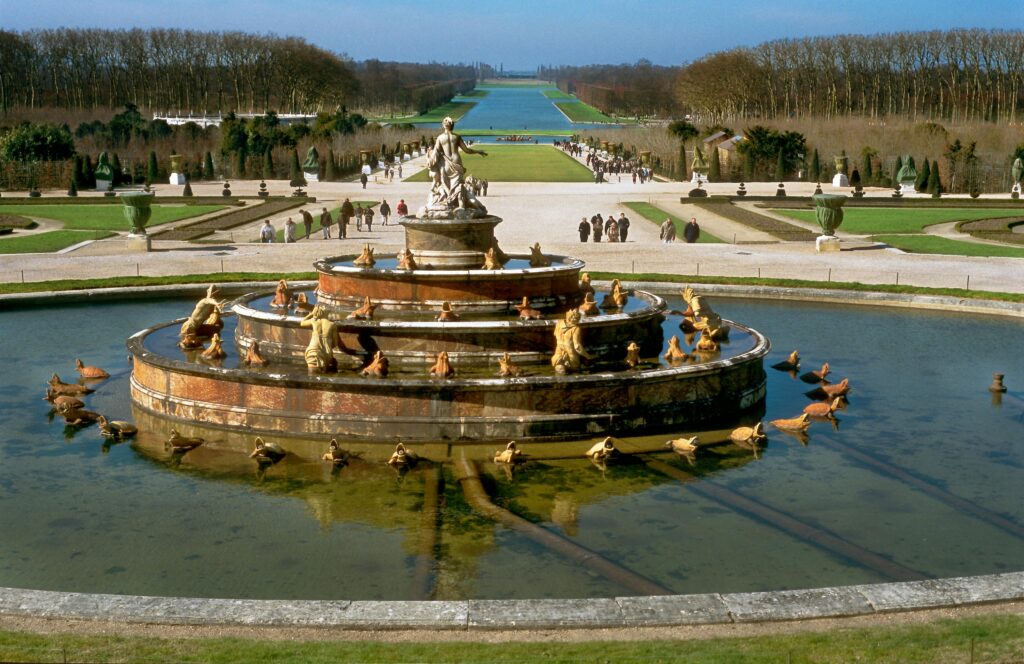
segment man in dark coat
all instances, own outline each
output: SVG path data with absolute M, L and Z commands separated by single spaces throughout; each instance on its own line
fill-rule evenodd
M 619 239 L 620 242 L 625 242 L 628 235 L 628 231 L 630 223 L 629 219 L 625 215 L 624 213 L 620 213 L 620 217 L 618 221 Z
M 382 225 L 384 226 L 388 225 L 388 221 L 391 213 L 391 209 L 389 205 L 386 200 L 382 200 L 379 210 L 382 218 Z
M 339 210 L 339 223 L 341 228 L 346 228 L 351 219 L 354 214 L 354 207 L 348 198 L 345 198 Z
M 700 234 L 700 229 L 695 217 L 692 217 L 688 224 L 684 227 L 684 238 L 686 243 L 694 243 L 698 241 Z
M 305 234 L 303 239 L 308 239 L 312 228 L 313 220 L 312 214 L 307 210 L 303 209 L 301 212 Z
M 603 220 L 599 213 L 591 219 L 593 243 L 600 243 L 603 231 Z
M 585 243 L 588 241 L 591 230 L 591 226 L 586 217 L 583 217 L 578 227 L 578 230 L 581 243 Z

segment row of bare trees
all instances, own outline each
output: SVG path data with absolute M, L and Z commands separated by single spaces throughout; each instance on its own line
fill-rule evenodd
M 701 121 L 715 122 L 733 118 L 773 118 L 900 117 L 915 120 L 1016 122 L 1024 112 L 1024 32 L 1015 30 L 958 29 L 946 31 L 908 32 L 872 35 L 846 35 L 777 40 L 709 55 L 680 69 L 676 83 L 676 99 L 680 107 L 691 111 Z
M 73 109 L 118 108 L 127 103 L 152 111 L 212 112 L 223 111 L 333 112 L 346 105 L 351 108 L 379 107 L 402 111 L 418 110 L 423 103 L 448 101 L 454 93 L 474 86 L 474 67 L 467 65 L 388 63 L 376 61 L 357 63 L 296 38 L 235 32 L 204 32 L 174 29 L 116 30 L 63 28 L 17 32 L 0 30 L 0 114 L 14 108 L 56 108 Z
M 679 104 L 674 96 L 674 82 L 679 70 L 675 67 L 657 66 L 644 58 L 632 64 L 575 66 L 543 66 L 538 69 L 538 78 L 556 81 L 562 91 L 576 95 L 585 102 L 598 107 L 606 112 L 629 116 L 674 115 Z

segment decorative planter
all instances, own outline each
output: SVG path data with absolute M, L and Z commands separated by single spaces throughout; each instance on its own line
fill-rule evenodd
M 815 206 L 816 218 L 825 236 L 835 236 L 835 230 L 841 225 L 843 219 L 843 212 L 842 208 L 847 197 L 839 194 L 817 194 L 812 196 Z
M 120 194 L 123 205 L 123 212 L 126 219 L 131 225 L 131 235 L 146 235 L 145 227 L 151 217 L 152 212 L 151 207 L 155 194 L 150 192 L 130 192 Z

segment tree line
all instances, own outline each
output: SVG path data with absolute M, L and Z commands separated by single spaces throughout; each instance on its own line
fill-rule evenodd
M 372 60 L 360 63 L 305 42 L 302 38 L 234 32 L 205 32 L 175 29 L 116 30 L 63 28 L 20 32 L 0 30 L 0 113 L 13 108 L 55 107 L 69 109 L 119 108 L 127 103 L 146 110 L 195 112 L 266 111 L 301 113 L 333 112 L 341 108 L 384 107 L 397 111 L 420 110 L 449 100 L 454 94 L 474 87 L 476 70 L 470 65 L 395 63 Z

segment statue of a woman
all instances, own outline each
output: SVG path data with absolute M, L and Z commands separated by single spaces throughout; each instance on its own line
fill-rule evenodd
M 336 324 L 327 318 L 327 312 L 323 305 L 317 305 L 300 323 L 301 327 L 312 329 L 310 340 L 304 354 L 307 367 L 310 373 L 323 373 L 337 370 L 337 362 L 333 354 L 334 349 L 340 345 Z
M 470 193 L 465 182 L 465 168 L 462 163 L 460 150 L 470 154 L 488 155 L 485 151 L 472 149 L 467 145 L 459 134 L 454 133 L 454 121 L 449 116 L 442 121 L 443 131 L 437 138 L 428 158 L 427 166 L 431 173 L 435 173 L 435 184 L 432 199 L 434 204 L 451 208 L 464 208 L 482 207 Z

